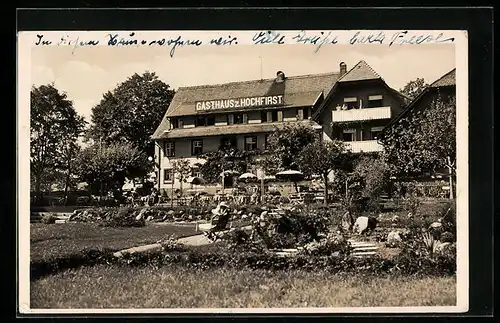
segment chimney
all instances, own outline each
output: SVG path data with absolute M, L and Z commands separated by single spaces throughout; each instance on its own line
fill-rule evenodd
M 346 74 L 347 70 L 347 66 L 345 62 L 341 62 L 340 65 L 340 76 L 344 76 L 342 75 Z
M 280 83 L 284 81 L 285 80 L 285 76 L 284 72 L 280 71 L 279 71 L 275 74 L 277 75 L 276 80 L 277 83 Z

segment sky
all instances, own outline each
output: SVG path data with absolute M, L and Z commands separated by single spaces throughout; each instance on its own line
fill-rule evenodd
M 242 45 L 227 47 L 206 46 L 178 48 L 174 56 L 170 57 L 168 48 L 141 48 L 93 47 L 81 47 L 73 52 L 71 47 L 33 47 L 31 55 L 31 84 L 37 86 L 53 82 L 58 89 L 67 93 L 69 99 L 73 101 L 76 111 L 90 121 L 92 107 L 99 103 L 104 93 L 114 88 L 133 74 L 148 71 L 155 72 L 160 79 L 175 89 L 181 86 L 213 84 L 275 77 L 277 71 L 281 70 L 288 76 L 333 72 L 338 72 L 340 62 L 346 62 L 348 70 L 361 60 L 365 60 L 392 88 L 400 89 L 409 81 L 421 77 L 429 84 L 455 68 L 455 46 L 447 44 L 428 44 L 423 46 L 407 45 L 400 46 L 374 45 L 347 45 L 323 46 L 317 53 L 312 45 L 295 44 L 275 45 L 265 45 Z

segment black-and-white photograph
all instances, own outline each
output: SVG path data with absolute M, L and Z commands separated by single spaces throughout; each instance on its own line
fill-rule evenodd
M 251 31 L 56 31 L 20 33 L 20 71 L 24 71 L 19 97 L 19 149 L 26 155 L 20 163 L 20 194 L 27 199 L 20 208 L 20 305 L 25 313 L 99 313 L 107 311 L 222 311 L 282 310 L 334 312 L 466 312 L 468 303 L 467 192 L 467 43 L 465 31 L 373 31 L 255 30 Z

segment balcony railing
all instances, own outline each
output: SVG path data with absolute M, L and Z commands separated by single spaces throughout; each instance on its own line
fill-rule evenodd
M 370 120 L 391 119 L 391 111 L 390 107 L 378 107 L 374 108 L 367 108 L 344 110 L 336 111 L 335 109 L 332 113 L 332 121 L 335 122 L 363 121 Z
M 355 153 L 364 152 L 376 152 L 381 151 L 383 150 L 383 146 L 378 143 L 377 140 L 367 140 L 365 141 L 357 141 L 345 142 L 351 150 L 351 151 Z

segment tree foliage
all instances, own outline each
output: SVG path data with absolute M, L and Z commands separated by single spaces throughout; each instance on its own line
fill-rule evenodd
M 286 169 L 293 169 L 298 170 L 299 166 L 297 163 L 297 159 L 302 150 L 308 145 L 319 139 L 318 135 L 312 127 L 304 125 L 286 124 L 282 127 L 278 128 L 269 135 L 265 157 L 262 159 L 261 164 L 267 173 L 273 174 Z
M 372 156 L 362 156 L 357 162 L 354 168 L 353 174 L 351 176 L 361 182 L 360 189 L 361 197 L 376 199 L 387 189 L 390 182 L 390 167 L 382 155 L 376 157 Z
M 173 172 L 176 176 L 178 179 L 180 183 L 180 189 L 182 193 L 182 184 L 186 182 L 187 178 L 190 176 L 191 172 L 191 167 L 189 161 L 185 159 L 181 159 L 174 161 L 172 164 L 172 168 Z
M 120 84 L 112 91 L 105 93 L 99 104 L 92 109 L 91 126 L 88 135 L 96 142 L 100 140 L 106 143 L 128 142 L 152 157 L 154 150 L 154 145 L 150 138 L 160 123 L 175 93 L 169 86 L 159 79 L 155 72 L 146 72 L 141 75 L 136 73 Z
M 442 168 L 447 168 L 450 172 L 452 179 L 456 169 L 456 102 L 455 97 L 444 98 L 439 95 L 428 107 L 413 111 L 389 129 L 381 136 L 380 141 L 384 146 L 388 161 L 392 164 L 401 172 L 407 174 L 418 174 L 426 172 L 433 173 Z M 450 192 L 452 196 L 454 192 Z
M 81 180 L 88 183 L 93 193 L 98 192 L 102 194 L 114 190 L 122 191 L 121 190 L 126 178 L 132 178 L 145 175 L 145 171 L 149 170 L 153 166 L 149 160 L 147 155 L 129 143 L 114 143 L 110 144 L 95 144 L 85 148 L 81 152 L 78 156 L 76 166 L 78 174 Z
M 325 204 L 327 201 L 326 196 L 328 196 L 328 174 L 332 171 L 340 171 L 345 169 L 348 164 L 350 154 L 345 143 L 338 140 L 323 142 L 316 140 L 304 147 L 304 149 L 297 155 L 296 163 L 299 165 L 299 169 L 307 176 L 316 175 L 320 175 L 323 179 L 325 198 Z
M 429 84 L 425 83 L 425 80 L 422 78 L 417 78 L 417 79 L 409 81 L 403 88 L 398 91 L 400 92 L 408 97 L 412 100 L 414 100 Z
M 211 184 L 219 183 L 221 180 L 220 176 L 223 171 L 232 170 L 241 173 L 245 172 L 253 165 L 252 156 L 258 155 L 259 151 L 243 151 L 233 148 L 227 149 L 220 149 L 214 152 L 207 153 L 201 156 L 205 161 L 202 165 L 200 162 L 199 170 L 204 180 Z
M 74 157 L 78 146 L 77 141 L 85 126 L 85 122 L 82 116 L 79 116 L 65 93 L 61 93 L 53 84 L 49 84 L 32 88 L 30 110 L 31 117 L 30 128 L 30 166 L 34 189 L 37 195 L 40 196 L 43 181 L 50 181 L 51 176 L 50 173 L 61 172 L 67 172 L 69 178 L 72 173 L 70 162 Z

